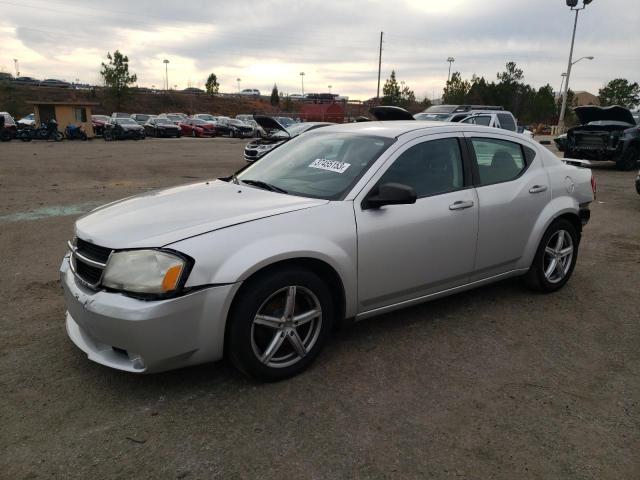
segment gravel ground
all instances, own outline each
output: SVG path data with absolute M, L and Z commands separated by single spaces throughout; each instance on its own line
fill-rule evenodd
M 634 172 L 618 172 L 608 165 L 594 167 L 599 189 L 590 224 L 586 228 L 574 277 L 563 290 L 551 295 L 532 294 L 515 279 L 361 322 L 336 332 L 332 342 L 308 373 L 277 384 L 259 384 L 246 380 L 225 364 L 210 364 L 157 375 L 137 376 L 111 370 L 90 362 L 65 336 L 64 309 L 57 271 L 75 218 L 90 207 L 146 190 L 228 174 L 241 165 L 242 140 L 184 138 L 136 142 L 0 143 L 0 292 L 0 477 L 5 478 L 445 478 L 468 479 L 505 478 L 622 479 L 640 478 L 640 199 L 633 187 Z

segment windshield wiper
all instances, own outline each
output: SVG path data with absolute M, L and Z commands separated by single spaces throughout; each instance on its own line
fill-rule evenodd
M 246 179 L 242 179 L 241 182 L 271 191 L 285 194 L 289 193 L 287 191 L 281 188 L 263 181 L 258 180 Z

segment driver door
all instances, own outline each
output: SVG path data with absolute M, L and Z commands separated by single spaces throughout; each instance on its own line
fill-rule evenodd
M 411 141 L 389 159 L 354 202 L 358 236 L 358 292 L 360 313 L 414 299 L 466 283 L 474 266 L 478 228 L 478 200 L 475 190 L 471 185 L 471 172 L 467 159 L 463 159 L 462 138 L 449 134 L 424 137 Z M 415 204 L 387 205 L 376 209 L 366 208 L 362 201 L 369 195 L 377 193 L 377 186 L 384 183 L 400 183 L 413 187 L 418 197 Z

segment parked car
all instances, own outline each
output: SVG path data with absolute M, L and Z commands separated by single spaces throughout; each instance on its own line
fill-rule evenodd
M 17 129 L 15 121 L 13 117 L 7 112 L 0 112 L 0 141 L 4 142 L 9 141 L 17 136 Z
M 111 118 L 131 118 L 131 114 L 124 112 L 113 112 L 111 116 Z
M 35 115 L 36 114 L 32 113 L 18 120 L 17 124 L 17 128 L 21 128 L 34 126 L 35 122 Z
M 439 121 L 452 122 L 458 122 L 466 118 L 471 115 L 479 113 L 503 111 L 505 109 L 501 106 L 481 105 L 433 105 L 426 109 L 425 111 L 413 116 L 417 120 Z
M 292 139 L 305 132 L 319 128 L 328 126 L 333 124 L 326 122 L 307 122 L 293 125 L 288 128 L 278 122 L 275 118 L 259 115 L 254 117 L 256 122 L 262 128 L 265 133 L 264 137 L 250 142 L 245 146 L 244 157 L 247 162 L 255 162 L 270 152 Z
M 471 124 L 503 129 L 516 132 L 517 130 L 517 124 L 513 115 L 509 112 L 492 113 L 485 112 L 481 113 L 475 113 L 461 120 L 461 123 Z
M 62 80 L 54 79 L 46 79 L 40 82 L 40 86 L 56 87 L 63 88 L 67 88 L 72 87 L 70 83 Z
M 203 94 L 206 92 L 202 89 L 193 87 L 189 87 L 182 90 L 183 93 L 196 94 Z
M 22 77 L 15 77 L 14 82 L 19 84 L 36 86 L 40 84 L 40 80 L 36 79 L 32 77 L 24 76 L 20 76 Z
M 197 119 L 193 118 L 188 118 L 180 124 L 182 135 L 196 137 L 214 137 L 216 134 L 216 129 L 215 125 L 204 120 Z
M 169 119 L 161 117 L 153 117 L 155 118 L 150 118 L 144 126 L 145 134 L 152 137 L 171 137 L 180 138 L 182 134 L 180 126 L 175 124 Z
M 574 158 L 601 161 L 606 160 L 615 162 L 617 167 L 622 170 L 633 170 L 640 159 L 640 126 L 636 125 L 630 111 L 626 108 L 618 106 L 605 107 L 589 106 L 583 106 L 573 109 L 581 125 L 572 128 L 567 131 L 566 144 L 564 154 L 566 158 Z
M 187 116 L 183 114 L 173 113 L 164 113 L 159 115 L 160 118 L 166 118 L 173 122 L 174 124 L 178 125 L 184 121 L 185 119 L 186 121 Z
M 137 140 L 145 139 L 145 128 L 130 118 L 113 117 L 109 122 L 105 124 L 103 135 L 105 141 L 130 139 Z
M 216 133 L 220 135 L 225 135 L 235 139 L 235 137 L 242 138 L 251 137 L 255 134 L 253 128 L 243 122 L 223 116 L 218 116 L 215 121 Z
M 591 170 L 566 164 L 541 145 L 516 133 L 464 124 L 436 126 L 414 122 L 363 122 L 328 126 L 297 137 L 271 153 L 269 160 L 257 162 L 229 177 L 139 195 L 101 207 L 77 220 L 60 272 L 66 306 L 66 330 L 71 340 L 95 362 L 127 372 L 149 373 L 218 360 L 226 355 L 242 372 L 264 380 L 279 380 L 299 373 L 311 364 L 329 340 L 333 325 L 347 317 L 359 320 L 511 277 L 524 276 L 533 289 L 549 293 L 561 289 L 570 278 L 576 264 L 583 227 L 589 219 L 594 186 Z
M 147 123 L 147 121 L 153 117 L 155 117 L 154 115 L 146 114 L 131 114 L 130 117 L 131 118 L 139 124 L 143 126 Z
M 260 91 L 257 89 L 243 89 L 240 93 L 239 91 L 239 95 L 246 96 L 259 97 L 260 95 Z
M 104 115 L 92 115 L 91 117 L 92 127 L 96 136 L 103 136 L 105 124 L 111 120 L 111 117 Z

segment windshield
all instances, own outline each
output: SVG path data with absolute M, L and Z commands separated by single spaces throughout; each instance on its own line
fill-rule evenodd
M 174 115 L 170 114 L 165 117 L 173 121 L 181 121 L 182 119 L 183 118 L 178 115 Z
M 286 117 L 275 117 L 275 120 L 279 123 L 285 127 L 289 127 L 291 125 L 295 123 L 292 118 Z
M 145 121 L 149 119 L 150 117 L 150 115 L 141 114 L 137 114 L 136 116 L 136 120 L 141 121 Z
M 450 118 L 450 114 L 445 114 L 425 113 L 421 113 L 414 115 L 415 120 L 426 121 L 446 121 Z
M 304 135 L 286 143 L 269 153 L 267 157 L 244 170 L 237 176 L 239 181 L 264 182 L 293 195 L 334 200 L 342 198 L 374 162 L 396 139 L 353 134 L 321 133 Z
M 216 118 L 212 115 L 206 114 L 201 114 L 196 116 L 197 119 L 208 121 L 214 121 L 215 119 Z
M 312 126 L 304 123 L 300 123 L 298 124 L 292 124 L 291 126 L 287 127 L 287 131 L 291 137 L 298 135 L 302 133 L 306 130 Z
M 133 124 L 137 125 L 137 123 L 133 120 L 129 118 L 117 118 L 116 121 L 117 124 Z
M 175 125 L 171 121 L 165 118 L 158 118 L 154 119 L 154 121 L 156 124 L 163 125 Z
M 231 119 L 227 121 L 229 122 L 228 123 L 232 125 L 239 126 L 245 126 L 245 123 L 239 120 L 235 119 Z
M 103 115 L 93 115 L 92 118 L 94 120 L 101 121 L 105 122 L 110 120 L 110 117 Z

